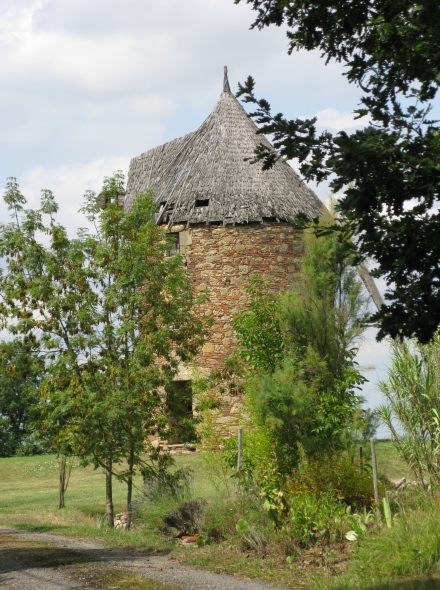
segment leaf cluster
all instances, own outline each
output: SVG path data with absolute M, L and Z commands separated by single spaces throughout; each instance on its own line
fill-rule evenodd
M 17 455 L 37 454 L 45 450 L 43 444 L 38 444 L 35 439 L 32 421 L 32 407 L 38 400 L 38 387 L 44 375 L 44 364 L 42 358 L 31 351 L 26 343 L 18 340 L 0 342 L 0 456 L 5 457 Z

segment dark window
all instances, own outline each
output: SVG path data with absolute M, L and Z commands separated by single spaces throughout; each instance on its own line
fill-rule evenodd
M 167 256 L 172 256 L 178 254 L 180 251 L 180 246 L 179 233 L 177 232 L 175 233 L 170 233 L 167 237 L 169 248 L 167 251 Z
M 166 399 L 169 423 L 168 443 L 175 444 L 195 441 L 196 437 L 195 425 L 193 415 L 193 399 L 192 384 L 190 380 L 184 381 L 174 381 L 166 387 Z
M 195 207 L 205 207 L 209 205 L 209 199 L 197 199 L 195 205 Z

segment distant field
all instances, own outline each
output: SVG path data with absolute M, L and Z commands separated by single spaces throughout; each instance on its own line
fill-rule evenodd
M 387 476 L 390 480 L 395 481 L 403 477 L 413 480 L 414 476 L 406 465 L 399 457 L 396 452 L 392 442 L 388 441 L 386 442 L 376 442 L 376 449 L 378 468 L 379 473 Z

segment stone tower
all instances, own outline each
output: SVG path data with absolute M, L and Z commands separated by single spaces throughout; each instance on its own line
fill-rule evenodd
M 149 188 L 153 190 L 158 209 L 157 223 L 162 224 L 175 235 L 175 249 L 184 256 L 196 291 L 207 291 L 210 301 L 204 305 L 203 313 L 212 317 L 213 323 L 210 334 L 197 361 L 198 366 L 208 369 L 220 368 L 226 356 L 232 352 L 235 341 L 230 319 L 245 307 L 247 300 L 246 289 L 249 279 L 256 273 L 269 282 L 275 292 L 289 288 L 295 280 L 296 267 L 293 260 L 302 253 L 301 235 L 288 222 L 301 212 L 311 217 L 321 216 L 323 209 L 321 201 L 303 182 L 287 162 L 280 160 L 269 170 L 263 171 L 260 163 L 252 163 L 256 147 L 262 144 L 269 149 L 274 149 L 264 136 L 257 134 L 257 128 L 230 90 L 225 67 L 223 91 L 212 112 L 196 131 L 150 150 L 131 160 L 124 207 L 129 208 L 136 194 Z M 225 409 L 225 422 L 233 421 L 234 400 L 229 400 L 229 407 Z

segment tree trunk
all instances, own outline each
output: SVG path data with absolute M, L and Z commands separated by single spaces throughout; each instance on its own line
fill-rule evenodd
M 110 528 L 114 528 L 114 511 L 112 493 L 112 458 L 108 458 L 106 461 L 106 469 L 105 473 L 106 477 L 106 511 L 107 523 Z
M 67 459 L 66 455 L 60 455 L 59 460 L 59 509 L 65 508 L 65 502 L 66 480 L 66 467 Z
M 131 449 L 130 454 L 128 460 L 128 468 L 129 474 L 127 480 L 127 515 L 126 530 L 129 530 L 131 527 L 133 513 L 132 506 L 133 479 L 134 454 L 133 449 Z

